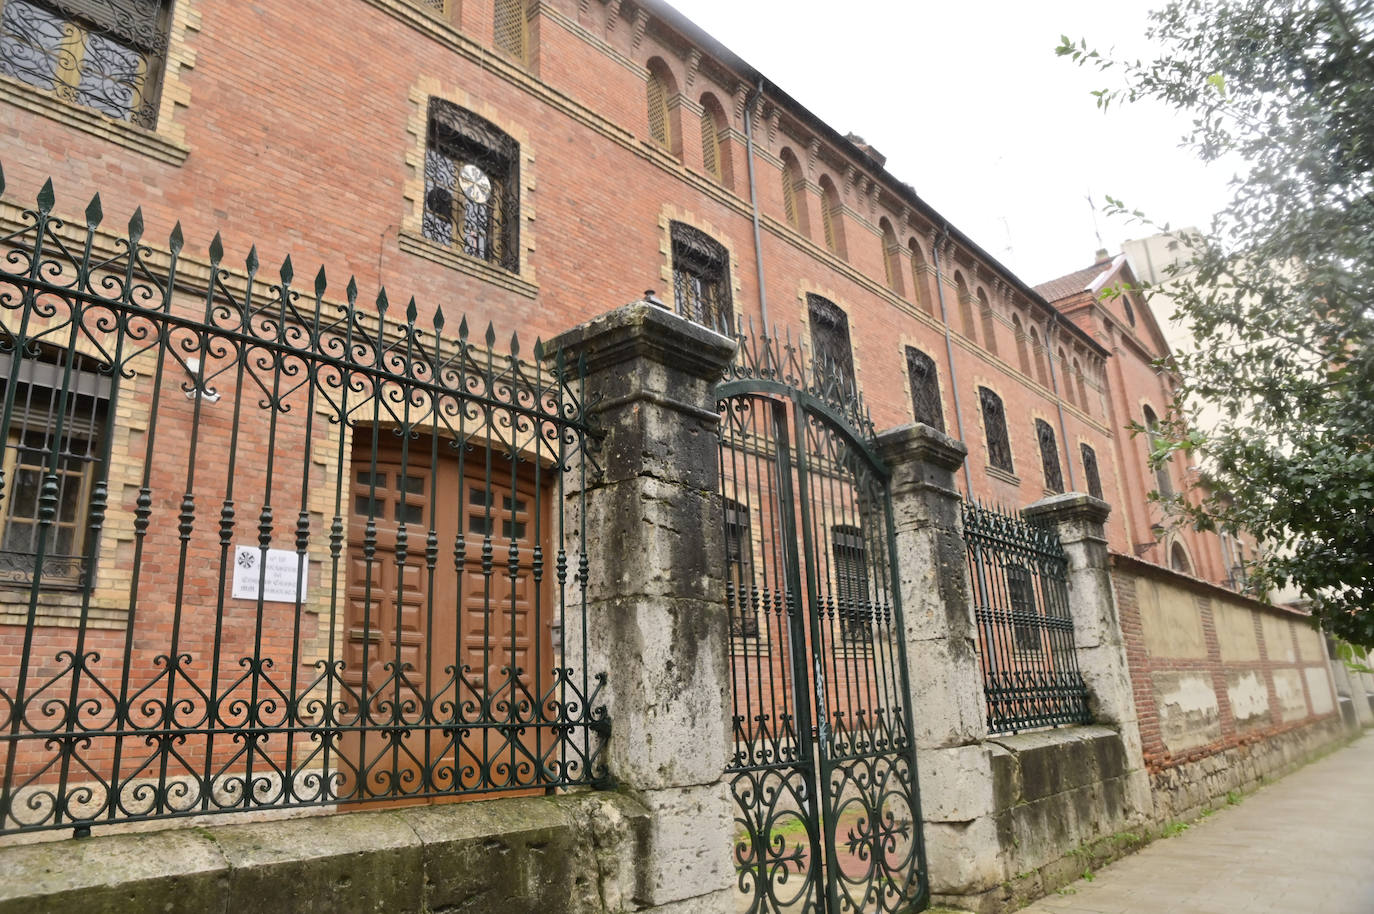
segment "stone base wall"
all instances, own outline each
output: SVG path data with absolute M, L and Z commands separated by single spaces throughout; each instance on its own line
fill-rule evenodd
M 1352 738 L 1352 733 L 1338 717 L 1327 717 L 1318 721 L 1271 736 L 1265 739 L 1232 747 L 1212 755 L 1152 772 L 1151 777 L 1155 819 L 1160 823 L 1194 819 L 1206 809 L 1224 803 L 1230 791 L 1249 792 L 1266 782 L 1284 775 Z
M 1140 770 L 1132 771 L 1121 735 L 1107 727 L 1092 726 L 989 738 L 980 745 L 925 752 L 921 757 L 921 784 L 934 903 L 987 914 L 1013 910 L 1076 879 L 1084 869 L 1083 849 L 1110 845 L 1120 833 L 1141 824 L 1148 810 L 1141 809 Z
M 517 798 L 261 822 L 71 839 L 0 848 L 0 914 L 55 914 L 78 911 L 88 914 L 234 914 L 436 914 L 465 911 L 499 911 L 503 914 L 603 914 L 641 909 L 650 814 L 623 795 L 599 793 L 555 798 Z

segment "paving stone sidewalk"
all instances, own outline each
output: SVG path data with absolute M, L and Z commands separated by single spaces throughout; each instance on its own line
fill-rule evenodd
M 1368 732 L 1358 741 L 1244 798 L 1237 806 L 1225 807 L 1175 837 L 1158 840 L 1140 852 L 1101 869 L 1092 881 L 1083 880 L 1022 910 L 1022 914 L 1374 914 L 1374 732 Z

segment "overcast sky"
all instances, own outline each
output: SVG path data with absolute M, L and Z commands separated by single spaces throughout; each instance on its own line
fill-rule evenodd
M 1113 79 L 1054 56 L 1061 32 L 1105 50 L 1114 46 L 1140 56 L 1150 50 L 1142 38 L 1148 10 L 1164 0 L 976 0 L 964 3 L 894 0 L 670 0 L 678 9 L 837 130 L 858 133 L 887 157 L 887 169 L 1031 285 L 1089 265 L 1100 243 L 1115 253 L 1123 240 L 1151 234 L 1151 230 L 1093 213 L 1088 196 L 1101 208 L 1108 194 L 1175 226 L 1204 225 L 1225 200 L 1227 172 L 1203 167 L 1178 145 L 1188 119 L 1164 108 L 1135 105 L 1100 113 L 1089 91 L 1111 84 Z

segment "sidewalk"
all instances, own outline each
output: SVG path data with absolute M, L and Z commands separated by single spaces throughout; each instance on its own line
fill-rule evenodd
M 1244 798 L 1237 807 L 1224 807 L 1176 837 L 1157 840 L 1145 849 L 1100 870 L 1093 881 L 1082 880 L 1022 910 L 1022 914 L 1374 914 L 1374 735 L 1373 731 L 1344 748 Z

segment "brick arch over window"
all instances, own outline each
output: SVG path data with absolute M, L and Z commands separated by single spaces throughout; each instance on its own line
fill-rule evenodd
M 1029 377 L 1031 373 L 1031 368 L 1027 345 L 1027 340 L 1023 325 L 1018 315 L 1013 314 L 1012 322 L 1019 367 L 1022 373 Z
M 980 287 L 977 291 L 977 298 L 982 327 L 984 347 L 991 355 L 998 355 L 995 328 L 995 318 L 990 301 L 985 290 Z
M 1046 351 L 1041 341 L 1037 328 L 1033 325 L 1030 330 L 1030 341 L 1035 363 L 1037 380 L 1044 387 L 1049 388 L 1049 381 L 1046 366 Z
M 677 100 L 678 91 L 676 81 L 670 69 L 662 59 L 656 57 L 647 61 L 648 77 L 646 87 L 646 98 L 649 134 L 651 138 L 657 145 L 676 156 L 681 157 L 681 133 Z
M 790 148 L 783 148 L 780 155 L 782 166 L 781 176 L 785 219 L 790 226 L 803 234 L 809 232 L 809 227 L 805 179 L 799 160 Z
M 1035 424 L 1038 444 L 1042 461 L 1042 468 L 1045 488 L 1053 492 L 1060 493 L 1064 492 L 1064 483 L 1060 464 L 1056 438 L 1053 428 L 1045 420 L 1037 418 Z
M 1175 540 L 1170 550 L 1170 569 L 1183 574 L 1191 575 L 1194 570 L 1186 549 L 1181 542 Z
M 894 229 L 890 221 L 885 217 L 881 217 L 879 225 L 883 248 L 883 257 L 886 285 L 891 289 L 899 294 L 903 294 L 900 246 Z
M 1014 474 L 1014 466 L 1010 447 L 1003 400 L 994 392 L 986 387 L 978 387 L 979 403 L 985 429 L 989 465 L 997 469 Z
M 723 106 L 712 93 L 706 93 L 701 98 L 702 113 L 701 118 L 702 153 L 705 170 L 720 183 L 728 187 L 733 187 L 733 171 L 729 144 L 726 138 L 728 122 Z
M 966 282 L 961 272 L 955 271 L 955 278 L 956 293 L 961 321 L 961 330 L 967 338 L 976 341 L 977 337 L 976 333 L 972 299 Z
M 913 300 L 932 317 L 935 313 L 928 287 L 928 281 L 926 273 L 926 259 L 917 241 L 913 238 L 909 242 L 908 246 L 912 260 L 912 268 Z
M 838 189 L 829 177 L 824 175 L 818 180 L 822 195 L 822 215 L 825 243 L 828 250 L 838 257 L 845 258 L 847 252 L 844 233 L 842 205 Z
M 929 355 L 914 347 L 906 346 L 905 351 L 908 376 L 915 420 L 943 432 L 945 430 L 936 363 Z

